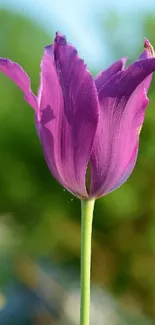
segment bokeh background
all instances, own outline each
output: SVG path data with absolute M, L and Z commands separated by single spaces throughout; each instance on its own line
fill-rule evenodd
M 52 177 L 45 163 L 34 125 L 34 115 L 32 109 L 24 102 L 22 92 L 8 79 L 0 73 L 0 325 L 79 325 L 79 285 L 80 263 L 80 202 L 59 185 Z M 155 324 L 155 80 L 154 78 L 149 93 L 150 102 L 141 136 L 139 156 L 135 170 L 126 184 L 110 195 L 97 201 L 95 209 L 92 248 L 92 300 L 91 325 L 148 325 Z M 94 75 L 100 70 L 104 69 L 114 61 L 124 56 L 128 56 L 128 63 L 135 60 L 143 49 L 143 40 L 145 35 L 155 47 L 155 0 L 145 2 L 134 0 L 121 1 L 81 0 L 16 0 L 4 1 L 0 0 L 0 56 L 9 58 L 21 64 L 31 78 L 33 90 L 36 94 L 39 84 L 40 63 L 44 46 L 51 43 L 57 30 L 61 31 L 79 50 L 80 55 L 87 62 L 88 68 Z

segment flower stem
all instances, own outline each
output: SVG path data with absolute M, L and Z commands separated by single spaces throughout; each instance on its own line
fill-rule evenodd
M 90 285 L 91 263 L 91 241 L 92 229 L 93 213 L 95 201 L 96 200 L 93 199 L 89 200 L 82 200 L 81 203 L 81 235 L 81 292 L 80 313 L 80 325 L 89 325 L 90 321 Z

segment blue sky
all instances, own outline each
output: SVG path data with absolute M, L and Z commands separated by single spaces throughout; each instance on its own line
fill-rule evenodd
M 68 40 L 78 48 L 79 52 L 89 65 L 91 65 L 95 68 L 101 67 L 103 59 L 109 55 L 105 43 L 103 47 L 104 34 L 103 30 L 102 41 L 101 43 L 101 31 L 98 30 L 99 25 L 98 20 L 101 11 L 105 17 L 108 10 L 116 10 L 121 13 L 121 15 L 127 19 L 129 12 L 133 12 L 135 18 L 137 17 L 143 12 L 150 10 L 155 9 L 155 0 L 141 1 L 143 0 L 124 0 L 126 1 L 118 0 L 111 0 L 107 1 L 103 0 L 0 0 L 0 6 L 5 7 L 9 6 L 14 10 L 30 16 L 40 22 L 49 31 L 51 26 L 52 30 L 55 29 L 55 31 L 59 30 L 63 33 L 67 35 Z M 132 24 L 128 24 L 127 29 L 129 26 L 134 33 L 138 32 L 135 29 L 139 27 Z

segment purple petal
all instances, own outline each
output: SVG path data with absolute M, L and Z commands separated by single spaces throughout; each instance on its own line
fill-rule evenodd
M 42 70 L 41 79 L 41 87 L 39 96 L 40 114 L 40 121 L 37 122 L 37 127 L 41 140 L 46 160 L 51 171 L 60 183 L 70 191 L 79 197 L 88 197 L 85 185 L 85 177 L 87 165 L 89 160 L 98 121 L 98 107 L 99 107 L 96 88 L 93 78 L 87 70 L 83 61 L 78 57 L 76 49 L 67 43 L 65 38 L 59 34 L 57 34 L 54 45 L 46 47 L 41 66 Z
M 31 86 L 29 77 L 19 64 L 16 63 L 8 59 L 4 58 L 0 58 L 0 71 L 2 72 L 11 79 L 12 79 L 17 86 L 23 91 L 25 96 L 24 97 L 30 106 L 32 106 L 35 111 L 37 111 L 37 109 L 38 105 L 36 96 L 35 96 L 31 90 Z
M 126 61 L 126 58 L 123 58 L 119 60 L 114 63 L 107 69 L 101 72 L 96 76 L 95 81 L 96 87 L 98 92 L 99 92 L 105 83 L 114 75 L 118 72 L 124 70 Z
M 143 123 L 145 112 L 148 102 L 146 94 L 149 83 L 148 82 L 148 77 L 155 69 L 155 59 L 151 58 L 138 61 L 129 66 L 125 71 L 119 72 L 110 79 L 104 86 L 99 93 L 100 109 L 100 117 L 91 156 L 91 196 L 101 196 L 109 192 L 116 185 L 120 178 L 125 172 L 126 167 L 130 162 L 133 155 L 134 149 L 138 143 L 139 133 L 139 129 Z
M 110 193 L 116 189 L 118 188 L 125 183 L 131 174 L 135 166 L 137 160 L 138 152 L 138 143 L 137 143 L 135 148 L 133 152 L 133 154 L 128 164 L 125 168 L 125 170 L 123 174 L 114 186 L 108 193 Z

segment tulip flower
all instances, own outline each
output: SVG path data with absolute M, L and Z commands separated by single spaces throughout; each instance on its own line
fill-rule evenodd
M 139 144 L 139 137 L 148 103 L 147 93 L 151 82 L 152 74 L 155 69 L 154 49 L 146 38 L 144 42 L 144 50 L 139 59 L 125 69 L 125 57 L 119 60 L 93 78 L 82 59 L 80 59 L 76 50 L 72 45 L 67 43 L 66 38 L 57 32 L 53 45 L 46 46 L 41 63 L 41 75 L 40 86 L 37 97 L 32 93 L 29 77 L 18 64 L 4 58 L 0 58 L 0 70 L 15 82 L 24 93 L 24 98 L 34 110 L 36 127 L 46 161 L 51 172 L 61 185 L 82 200 L 82 240 L 81 263 L 81 325 L 89 325 L 90 258 L 91 236 L 91 228 L 94 204 L 94 200 L 109 193 L 122 185 L 128 178 L 132 172 L 136 163 Z
M 79 57 L 74 47 L 66 42 L 66 38 L 57 32 L 54 44 L 46 47 L 44 53 L 41 64 L 41 80 L 37 98 L 32 92 L 29 77 L 19 65 L 8 59 L 0 58 L 0 70 L 15 82 L 24 93 L 25 99 L 34 110 L 36 125 L 46 161 L 51 172 L 62 185 L 80 199 L 97 198 L 110 192 L 123 184 L 130 175 L 136 163 L 139 143 L 139 131 L 143 122 L 146 108 L 148 103 L 147 94 L 151 79 L 151 75 L 155 68 L 155 62 L 153 48 L 146 38 L 144 44 L 144 51 L 138 60 L 125 69 L 125 58 L 121 59 L 102 72 L 94 79 L 86 68 L 85 64 Z

